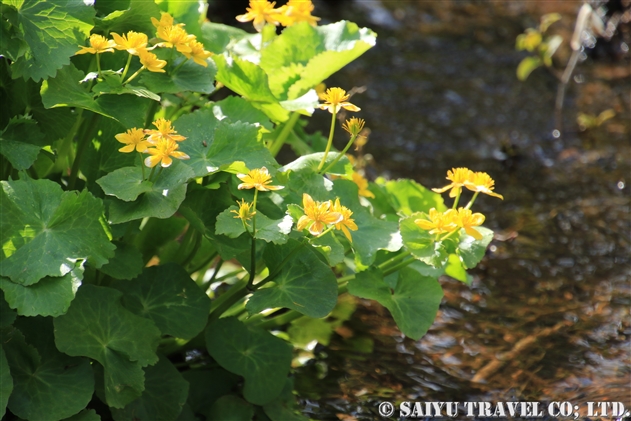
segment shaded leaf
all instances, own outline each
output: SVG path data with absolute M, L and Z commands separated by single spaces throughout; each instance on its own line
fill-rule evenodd
M 234 317 L 218 319 L 207 327 L 205 335 L 208 352 L 222 367 L 245 378 L 243 393 L 245 399 L 254 404 L 263 405 L 271 401 L 279 395 L 283 388 L 289 371 L 292 357 L 292 348 L 290 344 L 262 329 L 248 327 Z
M 204 329 L 210 309 L 210 300 L 182 267 L 173 263 L 145 268 L 142 274 L 131 282 L 117 282 L 112 285 L 123 293 L 123 305 L 134 314 L 151 319 L 163 334 L 185 339 L 191 339 Z
M 39 129 L 37 121 L 31 119 L 21 118 L 12 118 L 8 125 L 0 135 L 0 154 L 4 155 L 15 169 L 22 170 L 29 168 L 37 158 L 41 147 L 45 145 L 44 135 Z
M 6 411 L 6 407 L 10 396 L 13 390 L 13 380 L 11 376 L 9 366 L 4 349 L 0 346 L 0 417 L 4 417 Z
M 255 411 L 252 405 L 239 397 L 235 395 L 224 395 L 215 402 L 210 409 L 208 415 L 208 419 L 227 421 L 247 421 L 253 419 Z
M 137 277 L 142 271 L 144 264 L 141 252 L 135 247 L 129 244 L 117 241 L 114 242 L 116 248 L 114 257 L 105 265 L 103 265 L 99 270 L 115 279 L 123 279 L 128 280 Z
M 135 167 L 124 167 L 111 172 L 95 181 L 102 187 L 106 195 L 111 195 L 127 202 L 136 200 L 139 195 L 153 190 L 153 183 L 143 179 L 141 168 Z
M 0 290 L 0 329 L 1 329 L 10 325 L 13 323 L 17 316 L 17 312 L 11 309 L 5 298 L 4 292 Z
M 214 116 L 219 120 L 227 118 L 233 122 L 237 122 L 239 121 L 256 125 L 257 123 L 269 130 L 273 130 L 273 126 L 268 117 L 261 111 L 252 106 L 251 103 L 240 97 L 236 96 L 230 96 L 215 103 L 212 107 Z
M 109 11 L 108 15 L 102 18 L 96 20 L 95 31 L 105 33 L 116 32 L 122 35 L 124 33 L 131 30 L 148 34 L 150 39 L 156 30 L 151 21 L 151 17 L 160 18 L 160 11 L 158 6 L 155 2 L 142 0 L 128 0 L 117 4 L 111 4 L 108 9 L 99 8 L 103 11 Z M 105 1 L 97 1 L 97 5 L 100 3 L 116 3 L 111 0 Z

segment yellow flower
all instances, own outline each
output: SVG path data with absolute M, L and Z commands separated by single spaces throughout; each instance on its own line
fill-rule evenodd
M 434 208 L 431 208 L 428 216 L 429 220 L 419 219 L 414 221 L 416 225 L 425 230 L 429 230 L 429 234 L 439 234 L 453 232 L 459 228 L 458 221 L 458 212 L 452 209 L 447 210 L 445 213 L 439 212 Z
M 458 208 L 458 214 L 456 220 L 458 227 L 464 228 L 466 233 L 471 236 L 478 240 L 482 239 L 483 237 L 481 233 L 472 227 L 480 226 L 484 222 L 485 218 L 484 214 L 478 213 L 472 213 L 471 209 L 462 208 Z
M 338 113 L 341 108 L 344 108 L 350 111 L 360 111 L 360 108 L 346 101 L 349 99 L 349 95 L 346 94 L 346 91 L 338 87 L 334 87 L 326 90 L 326 92 L 323 96 L 324 104 L 320 104 L 319 108 L 323 110 L 327 109 L 331 113 Z
M 90 47 L 80 46 L 81 50 L 76 53 L 77 55 L 82 54 L 90 53 L 91 54 L 97 54 L 107 52 L 114 52 L 115 42 L 112 40 L 108 40 L 104 37 L 100 35 L 96 34 L 92 34 L 89 39 L 90 43 Z
M 287 4 L 278 9 L 278 21 L 284 26 L 291 26 L 297 23 L 305 21 L 315 27 L 320 18 L 310 15 L 314 8 L 311 0 L 289 0 Z
M 517 37 L 517 41 L 516 46 L 517 50 L 526 50 L 530 52 L 534 51 L 541 44 L 542 40 L 542 35 L 537 29 L 531 28 L 527 28 L 525 32 Z
M 119 149 L 120 152 L 129 153 L 135 150 L 139 152 L 145 152 L 151 146 L 150 143 L 145 140 L 145 135 L 143 129 L 133 128 L 126 131 L 126 133 L 121 133 L 114 136 L 120 142 L 127 145 Z
M 172 163 L 171 157 L 179 159 L 191 159 L 186 153 L 178 151 L 178 144 L 174 141 L 168 139 L 166 140 L 162 140 L 153 147 L 146 150 L 151 156 L 146 158 L 144 162 L 147 167 L 151 168 L 155 167 L 160 162 L 161 166 L 165 168 L 170 166 Z
M 331 205 L 331 201 L 321 202 L 317 202 L 313 200 L 311 196 L 306 193 L 303 193 L 303 207 L 305 214 L 299 218 L 297 225 L 297 229 L 301 231 L 307 228 L 312 235 L 316 236 L 321 234 L 327 224 L 336 224 L 343 220 L 343 215 L 338 212 L 334 212 L 330 210 Z
M 237 201 L 239 208 L 238 210 L 231 210 L 231 212 L 237 214 L 234 218 L 241 219 L 244 223 L 248 220 L 252 218 L 257 212 L 252 210 L 253 206 L 253 203 L 247 203 L 243 198 L 241 202 Z
M 247 174 L 237 174 L 237 177 L 244 182 L 238 185 L 238 189 L 250 189 L 255 188 L 260 191 L 267 191 L 278 190 L 284 188 L 284 186 L 274 186 L 268 185 L 272 182 L 271 177 L 266 167 L 261 167 L 263 168 L 250 170 Z
M 437 193 L 442 193 L 451 188 L 451 190 L 448 197 L 455 197 L 461 193 L 462 186 L 473 176 L 473 172 L 467 168 L 453 168 L 452 170 L 448 170 L 446 178 L 452 182 L 452 183 L 442 188 L 433 188 L 432 190 Z
M 116 33 L 111 33 L 113 38 L 116 43 L 114 47 L 118 50 L 125 50 L 133 55 L 139 55 L 145 51 L 148 41 L 147 35 L 143 33 L 139 33 L 134 31 L 130 31 L 126 34 L 122 35 L 122 36 Z
M 364 119 L 352 117 L 345 122 L 342 126 L 343 129 L 353 136 L 357 137 L 364 127 L 365 123 Z
M 464 186 L 468 189 L 475 192 L 479 192 L 487 194 L 491 196 L 497 197 L 503 200 L 503 196 L 492 191 L 494 188 L 494 181 L 487 173 L 483 172 L 475 172 L 465 181 Z
M 174 19 L 169 13 L 163 12 L 161 14 L 161 19 L 158 21 L 156 18 L 152 17 L 151 20 L 153 25 L 158 29 L 162 27 L 167 27 L 174 26 Z M 176 25 L 178 26 L 186 26 L 182 23 L 178 24 Z
M 262 30 L 266 22 L 274 25 L 278 25 L 279 10 L 274 8 L 276 2 L 270 2 L 266 0 L 250 0 L 248 9 L 246 7 L 247 13 L 242 15 L 236 16 L 236 20 L 240 22 L 246 22 L 253 21 L 254 28 L 259 32 Z
M 200 42 L 196 40 L 193 40 L 188 44 L 191 49 L 191 52 L 183 52 L 184 56 L 188 59 L 193 58 L 194 62 L 205 67 L 209 66 L 205 60 L 214 53 L 209 52 L 204 49 L 204 45 Z
M 188 34 L 181 26 L 174 25 L 176 26 L 163 27 L 159 27 L 157 31 L 157 36 L 167 42 L 159 44 L 170 48 L 175 47 L 180 53 L 191 53 L 192 50 L 189 43 L 196 40 L 196 36 Z
M 359 190 L 358 193 L 361 196 L 368 198 L 375 198 L 374 194 L 368 189 L 368 181 L 362 176 L 358 172 L 353 172 L 352 177 L 352 181 L 357 185 Z
M 138 50 L 141 64 L 148 70 L 152 72 L 156 72 L 165 73 L 164 67 L 166 66 L 167 62 L 164 60 L 159 59 L 156 55 L 148 51 L 144 50 Z
M 147 141 L 153 144 L 155 144 L 163 140 L 169 140 L 177 142 L 182 141 L 187 138 L 176 133 L 178 132 L 173 129 L 171 121 L 161 118 L 153 122 L 153 124 L 158 130 L 149 129 L 145 129 L 144 133 L 149 135 Z
M 332 212 L 342 214 L 342 218 L 339 222 L 335 223 L 335 229 L 340 230 L 344 233 L 349 242 L 352 242 L 352 238 L 349 229 L 354 231 L 358 229 L 358 228 L 353 219 L 349 217 L 354 213 L 346 207 L 341 205 L 338 197 L 335 202 L 330 201 Z

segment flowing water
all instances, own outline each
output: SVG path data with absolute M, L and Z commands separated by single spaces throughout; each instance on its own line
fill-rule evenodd
M 503 201 L 487 196 L 477 199 L 474 209 L 487 215 L 485 225 L 497 232 L 486 257 L 472 273 L 474 280 L 470 286 L 446 278 L 441 280 L 445 295 L 434 325 L 423 339 L 415 341 L 402 337 L 385 308 L 364 300 L 355 314 L 328 346 L 316 348 L 316 358 L 298 371 L 296 381 L 306 415 L 319 420 L 378 420 L 377 402 L 387 401 L 567 401 L 583 406 L 586 401 L 618 401 L 631 408 L 631 231 L 630 227 L 631 139 L 630 109 L 631 70 L 629 53 L 597 60 L 588 58 L 578 64 L 565 99 L 563 136 L 553 137 L 556 79 L 544 69 L 538 69 L 524 83 L 516 80 L 515 67 L 526 54 L 514 51 L 514 38 L 527 27 L 536 26 L 540 15 L 557 10 L 564 18 L 552 28 L 568 40 L 580 2 L 388 1 L 381 11 L 374 2 L 343 2 L 343 6 L 322 12 L 323 22 L 348 19 L 373 28 L 379 33 L 377 46 L 329 80 L 329 86 L 366 87 L 366 91 L 353 97 L 372 132 L 364 151 L 369 162 L 367 176 L 410 177 L 431 188 L 446 185 L 446 170 L 461 166 L 489 173 L 496 181 L 496 191 L 504 195 Z M 581 133 L 575 121 L 578 111 L 595 115 L 611 107 L 617 116 L 596 128 Z M 327 117 L 316 114 L 309 128 L 328 131 Z M 565 63 L 569 54 L 566 41 L 559 54 L 561 63 Z

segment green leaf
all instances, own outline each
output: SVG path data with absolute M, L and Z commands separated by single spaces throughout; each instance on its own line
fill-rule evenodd
M 343 262 L 345 257 L 344 248 L 332 231 L 324 235 L 314 238 L 311 242 L 312 245 L 317 247 L 324 255 L 329 263 L 330 266 L 334 266 Z
M 519 64 L 517 68 L 517 78 L 521 81 L 525 81 L 532 72 L 543 64 L 541 59 L 536 56 L 528 56 L 523 59 Z
M 185 163 L 192 168 L 196 177 L 204 176 L 228 166 L 236 161 L 243 161 L 249 169 L 265 167 L 271 170 L 278 165 L 262 142 L 257 141 L 258 129 L 255 125 L 244 122 L 218 121 L 211 110 L 200 110 L 179 118 L 175 124 L 178 133 L 188 138 L 181 144 L 180 149 L 192 158 Z
M 445 267 L 445 274 L 466 284 L 470 286 L 472 278 L 467 272 L 459 256 L 455 254 L 449 254 L 447 265 Z
M 278 170 L 281 172 L 285 172 L 290 170 L 297 173 L 302 173 L 317 172 L 318 167 L 324 155 L 323 151 L 312 154 L 301 156 Z M 352 165 L 346 156 L 343 156 L 334 166 L 326 172 L 330 174 L 352 174 Z M 325 168 L 337 158 L 338 154 L 339 153 L 333 152 L 328 154 L 323 168 Z
M 123 292 L 123 305 L 134 314 L 151 319 L 163 334 L 185 339 L 191 339 L 204 329 L 210 309 L 210 299 L 196 284 L 182 267 L 173 263 L 146 268 L 142 275 L 130 282 L 115 282 L 113 286 Z
M 93 26 L 93 21 L 95 13 L 94 8 L 79 0 L 50 0 L 46 1 L 32 0 L 22 0 L 13 3 L 17 10 L 18 25 L 21 33 L 20 38 L 25 41 L 29 48 L 21 58 L 11 65 L 13 78 L 22 77 L 26 79 L 30 78 L 36 81 L 54 76 L 57 70 L 70 63 L 70 57 L 78 51 L 78 46 L 83 44 Z
M 143 98 L 147 98 L 158 102 L 161 100 L 160 96 L 149 90 L 137 86 L 127 85 L 123 85 L 120 75 L 112 71 L 103 71 L 100 76 L 105 79 L 92 87 L 92 92 L 98 95 L 107 94 L 115 94 L 119 95 L 126 94 L 131 94 Z
M 324 319 L 318 319 L 302 317 L 292 322 L 287 332 L 291 339 L 292 344 L 295 346 L 304 348 L 314 340 L 326 346 L 330 343 L 330 338 L 333 332 L 333 327 L 331 323 Z
M 239 397 L 235 395 L 226 395 L 219 398 L 212 406 L 209 411 L 208 419 L 214 420 L 231 421 L 247 421 L 253 419 L 255 411 L 252 405 Z
M 239 121 L 256 125 L 258 124 L 266 129 L 270 131 L 273 130 L 273 126 L 268 117 L 261 111 L 252 106 L 251 103 L 240 97 L 236 96 L 230 96 L 215 103 L 212 107 L 214 116 L 219 120 L 226 118 L 233 122 L 237 122 Z
M 246 305 L 247 311 L 251 314 L 255 314 L 267 308 L 285 307 L 295 310 L 310 317 L 318 318 L 326 316 L 335 306 L 337 299 L 337 283 L 336 278 L 331 269 L 320 260 L 313 249 L 295 240 L 290 240 L 287 244 L 280 246 L 267 246 L 264 251 L 264 258 L 269 268 L 270 274 L 277 274 L 273 279 L 275 286 L 258 289 L 250 298 Z
M 486 250 L 494 235 L 493 231 L 483 227 L 476 227 L 475 229 L 483 235 L 482 239 L 478 240 L 468 235 L 462 235 L 461 241 L 458 247 L 457 252 L 460 257 L 464 267 L 469 269 L 474 267 L 481 261 L 485 254 Z
M 292 348 L 288 343 L 264 330 L 259 328 L 249 328 L 234 317 L 218 319 L 207 327 L 205 335 L 208 352 L 222 367 L 236 374 L 244 377 L 245 381 L 243 393 L 245 399 L 254 404 L 263 405 L 271 401 L 279 395 L 283 388 L 289 371 L 292 357 Z
M 101 421 L 101 419 L 94 409 L 89 409 L 91 410 L 84 410 L 73 416 L 65 419 L 62 421 Z
M 204 22 L 201 27 L 201 39 L 207 50 L 219 55 L 224 52 L 229 44 L 233 43 L 252 35 L 243 30 L 235 27 L 211 22 Z
M 4 155 L 15 169 L 22 170 L 29 168 L 37 158 L 40 150 L 46 143 L 44 140 L 44 135 L 39 129 L 37 121 L 25 118 L 12 118 L 8 125 L 0 135 L 0 154 Z
M 182 373 L 183 377 L 190 385 L 188 399 L 188 403 L 195 413 L 202 414 L 208 418 L 208 412 L 213 403 L 222 396 L 230 393 L 237 385 L 240 381 L 240 377 L 219 367 L 209 369 L 201 369 L 189 370 Z
M 5 293 L 5 298 L 12 308 L 17 309 L 19 315 L 24 316 L 51 316 L 55 317 L 64 314 L 68 309 L 81 283 L 83 276 L 83 269 L 80 265 L 65 275 L 60 277 L 45 277 L 36 284 L 25 286 L 12 282 L 9 278 L 0 277 L 0 287 Z
M 4 417 L 6 411 L 6 407 L 14 386 L 10 371 L 9 366 L 4 349 L 0 346 L 0 417 Z
M 135 201 L 137 197 L 143 193 L 149 192 L 153 190 L 153 183 L 143 179 L 141 168 L 135 167 L 125 167 L 114 171 L 100 178 L 96 181 L 102 188 L 106 195 L 110 195 L 127 202 L 131 201 Z
M 140 396 L 144 388 L 144 374 L 141 367 L 155 363 L 159 360 L 155 353 L 161 333 L 151 321 L 135 315 L 124 308 L 120 302 L 122 293 L 113 289 L 86 284 L 80 288 L 74 301 L 66 314 L 54 319 L 56 345 L 59 350 L 71 356 L 85 356 L 95 359 L 104 366 L 105 394 L 108 405 L 120 409 Z
M 442 196 L 427 189 L 413 180 L 401 179 L 403 180 L 391 181 L 386 183 L 385 187 L 388 194 L 388 200 L 391 205 L 396 211 L 408 216 L 415 212 L 423 212 L 428 213 L 431 208 L 434 208 L 441 212 L 446 211 Z
M 14 388 L 9 400 L 8 407 L 15 415 L 28 420 L 50 419 L 57 420 L 71 416 L 82 410 L 91 399 L 94 389 L 94 379 L 89 360 L 81 358 L 72 358 L 57 351 L 52 340 L 52 320 L 41 318 L 23 319 L 20 328 L 24 330 L 24 335 L 17 329 L 3 332 L 3 345 L 14 382 Z
M 138 199 L 132 202 L 127 202 L 113 198 L 108 199 L 109 207 L 109 219 L 111 223 L 116 224 L 132 220 L 148 217 L 154 217 L 163 219 L 171 216 L 176 212 L 186 195 L 187 185 L 187 181 L 194 177 L 193 171 L 186 165 L 176 160 L 173 163 L 170 167 L 166 168 L 156 177 L 151 190 L 142 194 Z
M 314 27 L 305 22 L 294 25 L 283 30 L 282 34 L 274 39 L 269 45 L 262 49 L 260 66 L 269 76 L 269 86 L 273 94 L 280 99 L 294 99 L 300 96 L 354 60 L 374 45 L 376 41 L 376 34 L 367 28 L 359 29 L 355 23 L 341 21 L 333 24 Z
M 81 86 L 80 82 L 86 75 L 71 64 L 59 70 L 56 77 L 43 82 L 41 89 L 42 102 L 46 108 L 67 107 L 77 107 L 86 109 L 118 121 L 125 127 L 143 127 L 150 100 L 132 95 L 115 96 L 111 95 L 102 95 L 96 99 Z
M 114 242 L 116 248 L 114 257 L 105 265 L 103 265 L 99 270 L 115 279 L 121 279 L 130 280 L 141 274 L 144 264 L 142 254 L 137 248 L 129 244 L 117 241 Z
M 175 74 L 166 73 L 144 72 L 141 78 L 141 82 L 152 91 L 158 93 L 173 93 L 175 94 L 186 91 L 190 91 L 208 94 L 212 93 L 215 89 L 214 82 L 217 71 L 215 63 L 211 60 L 207 61 L 208 65 L 207 67 L 202 66 L 191 60 L 187 60 Z M 173 65 L 178 66 L 182 61 L 175 61 Z
M 11 309 L 5 298 L 4 292 L 0 289 L 0 329 L 4 328 L 12 324 L 17 317 L 17 313 L 15 310 Z
M 198 0 L 165 0 L 160 5 L 163 10 L 171 14 L 176 22 L 185 24 L 187 33 L 196 35 L 197 37 L 201 36 L 201 29 L 200 25 L 203 20 L 205 20 L 207 7 L 206 5 L 201 5 Z
M 59 184 L 48 180 L 2 181 L 2 190 L 0 194 L 3 210 L 0 214 L 1 235 L 0 240 L 4 251 L 0 257 L 0 275 L 7 276 L 14 282 L 26 286 L 34 284 L 45 276 L 63 276 L 73 269 L 77 261 L 90 259 L 97 268 L 106 263 L 114 254 L 114 247 L 109 241 L 103 218 L 103 206 L 101 200 L 94 197 L 87 191 L 80 192 L 70 191 L 63 192 Z M 38 256 L 38 260 L 33 260 L 33 256 Z
M 272 220 L 257 210 L 256 215 L 252 218 L 256 218 L 256 231 L 255 238 L 281 245 L 286 243 L 293 224 L 291 216 L 287 215 L 283 218 L 276 220 Z M 246 232 L 241 219 L 235 218 L 236 214 L 231 211 L 238 211 L 238 206 L 232 206 L 217 216 L 216 234 L 221 235 L 225 235 L 231 238 L 236 238 Z M 252 229 L 252 220 L 248 221 L 249 233 Z
M 217 66 L 217 72 L 216 79 L 222 83 L 230 89 L 250 101 L 253 106 L 261 110 L 273 121 L 277 123 L 286 121 L 289 116 L 289 112 L 283 108 L 270 89 L 268 83 L 268 77 L 262 68 L 253 63 L 231 55 L 223 54 L 225 55 L 215 55 L 213 58 Z
M 106 33 L 115 32 L 121 34 L 126 33 L 131 30 L 148 34 L 150 39 L 157 29 L 152 25 L 151 17 L 160 18 L 160 11 L 158 6 L 154 1 L 138 0 L 126 1 L 127 5 L 124 11 L 120 9 L 112 7 L 111 13 L 101 19 L 97 18 L 95 32 L 100 33 Z M 111 0 L 105 1 L 97 1 L 97 5 L 100 3 L 114 3 Z M 124 6 L 122 4 L 117 7 Z
M 441 267 L 447 262 L 448 254 L 443 242 L 435 242 L 435 236 L 430 235 L 428 231 L 422 229 L 413 222 L 424 215 L 420 213 L 415 213 L 408 217 L 400 220 L 400 228 L 404 246 L 417 258 L 423 262 L 435 267 Z
M 443 295 L 442 289 L 435 278 L 422 276 L 412 268 L 399 269 L 397 283 L 393 291 L 383 279 L 381 272 L 374 267 L 365 271 L 357 273 L 354 279 L 348 282 L 348 292 L 361 298 L 373 299 L 388 308 L 401 331 L 407 336 L 415 340 L 420 339 L 427 331 L 434 320 Z
M 189 385 L 179 372 L 166 357 L 161 357 L 156 365 L 145 368 L 145 389 L 140 397 L 127 405 L 122 409 L 112 409 L 112 415 L 115 421 L 157 420 L 176 420 L 186 402 Z
M 292 379 L 290 377 L 287 381 L 283 390 L 278 398 L 264 406 L 264 413 L 269 417 L 271 421 L 309 421 L 309 419 L 302 415 L 296 405 L 296 399 L 293 393 L 294 387 Z

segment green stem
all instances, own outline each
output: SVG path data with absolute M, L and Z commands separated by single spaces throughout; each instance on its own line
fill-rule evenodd
M 461 194 L 461 189 L 459 189 L 457 194 L 455 198 L 454 202 L 452 206 L 452 209 L 457 209 L 457 207 Z
M 465 208 L 466 209 L 470 209 L 473 204 L 478 196 L 479 195 L 479 191 L 476 191 L 474 194 L 474 195 Z
M 77 149 L 71 170 L 68 186 L 69 190 L 73 190 L 75 186 L 77 177 L 78 177 L 79 168 L 82 156 L 87 146 L 96 132 L 98 124 L 97 123 L 100 118 L 100 114 L 93 113 L 85 128 L 81 137 L 78 141 Z
M 402 260 L 411 255 L 411 252 L 407 251 L 406 251 L 378 265 L 378 268 L 383 271 L 384 270 L 389 266 Z
M 124 81 L 129 69 L 131 62 L 132 58 L 132 54 L 129 54 L 127 61 L 125 66 L 121 77 L 121 81 Z
M 416 258 L 410 258 L 412 259 L 405 260 L 387 269 L 382 273 L 384 277 L 389 275 L 397 271 L 402 268 L 407 266 L 417 260 Z
M 202 239 L 202 235 L 197 230 L 193 230 L 192 239 L 193 237 L 192 243 L 192 247 L 189 252 L 187 256 L 186 256 L 181 264 L 184 267 L 191 263 L 191 262 L 199 250 L 201 243 Z
M 267 330 L 274 327 L 278 327 L 286 324 L 299 318 L 305 316 L 300 312 L 293 310 L 287 312 L 280 315 L 254 325 Z M 246 320 L 244 324 L 249 324 L 248 321 L 250 320 Z
M 101 76 L 101 71 L 102 73 L 100 62 L 100 55 L 99 53 L 95 53 L 96 57 L 97 69 L 99 77 Z
M 183 65 L 189 60 L 185 58 L 183 61 L 172 70 L 171 75 L 175 75 L 183 66 Z
M 164 167 L 160 166 L 160 169 L 156 175 L 155 179 L 153 180 L 154 184 L 158 179 L 160 175 L 164 169 Z
M 315 237 L 313 238 L 319 238 L 323 236 L 334 229 L 335 227 L 336 226 L 332 225 L 324 231 Z
M 151 171 L 149 176 L 147 180 L 147 181 L 151 181 L 152 178 L 154 174 L 156 167 L 155 165 L 153 168 L 152 166 L 152 171 Z
M 146 180 L 146 176 L 145 169 L 144 160 L 142 154 L 143 153 L 137 152 L 141 159 L 141 165 L 142 177 L 143 181 Z
M 256 207 L 258 194 L 258 190 L 255 188 L 252 210 L 253 208 L 252 223 L 252 232 L 251 255 L 250 276 L 246 289 L 251 290 L 254 282 L 256 266 Z
M 145 129 L 149 128 L 153 121 L 153 119 L 157 110 L 158 106 L 162 104 L 158 101 L 151 101 L 151 104 L 147 113 L 145 121 L 144 126 Z
M 213 283 L 215 280 L 225 261 L 220 258 L 216 266 L 215 266 L 213 274 L 212 273 L 211 277 L 208 282 L 209 285 Z
M 293 112 L 288 120 L 284 125 L 280 132 L 272 144 L 269 148 L 271 154 L 275 157 L 279 152 L 296 123 L 299 119 L 300 115 L 298 112 Z
M 350 140 L 349 141 L 345 147 L 338 155 L 322 172 L 322 173 L 326 173 L 344 156 L 350 147 L 354 142 L 356 140 L 357 136 L 351 136 Z
M 138 76 L 145 68 L 143 65 L 142 67 L 131 76 L 127 80 L 122 83 L 123 87 L 125 85 Z
M 327 144 L 322 160 L 319 165 L 316 172 L 321 173 L 322 166 L 323 167 L 329 152 L 332 145 L 333 137 L 335 128 L 336 118 L 337 113 L 335 111 L 332 115 L 331 125 L 330 132 Z
M 249 275 L 233 285 L 228 291 L 212 302 L 209 318 L 209 323 L 211 323 L 215 320 L 219 319 L 221 315 L 241 299 L 245 297 L 250 292 L 246 289 L 249 282 Z
M 198 265 L 189 272 L 191 274 L 202 270 L 205 268 L 209 267 L 212 261 L 218 255 L 218 251 L 210 254 L 208 258 L 204 260 L 201 264 Z

